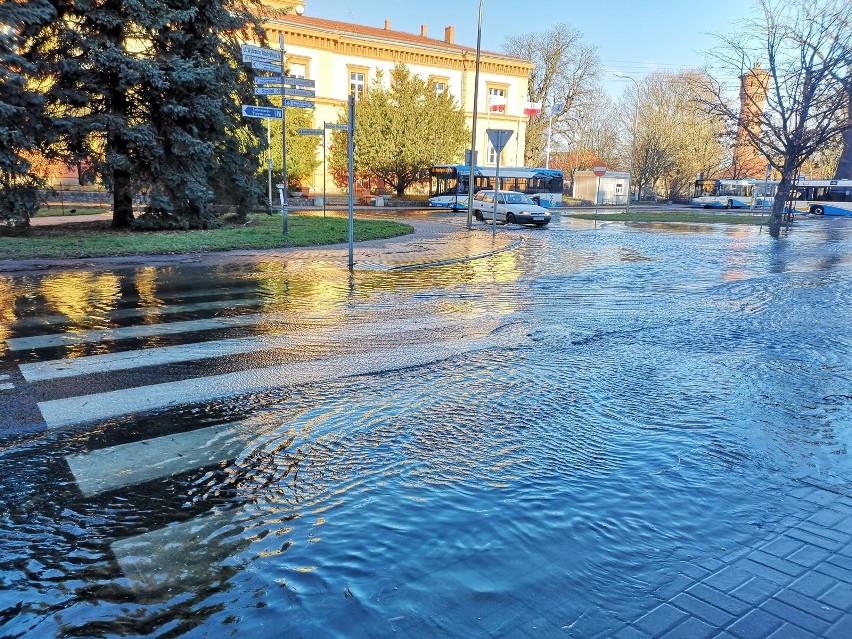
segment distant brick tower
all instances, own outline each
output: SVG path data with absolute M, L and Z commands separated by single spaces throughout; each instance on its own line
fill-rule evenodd
M 734 150 L 733 177 L 740 178 L 764 178 L 767 162 L 765 158 L 760 155 L 750 138 L 749 131 L 754 135 L 759 135 L 761 128 L 761 116 L 765 105 L 770 77 L 770 73 L 762 69 L 758 62 L 750 70 L 741 76 L 740 101 L 741 105 L 735 149 Z

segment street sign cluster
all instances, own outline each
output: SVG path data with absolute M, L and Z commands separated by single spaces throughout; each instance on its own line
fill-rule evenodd
M 315 98 L 315 81 L 286 75 L 283 64 L 283 52 L 247 44 L 242 44 L 242 63 L 249 64 L 254 71 L 263 71 L 275 74 L 270 76 L 255 76 L 254 81 L 255 86 L 254 95 L 277 95 L 284 96 L 282 108 L 258 107 L 247 105 L 242 105 L 242 113 L 243 117 L 282 119 L 284 116 L 283 107 L 300 108 L 315 108 L 313 101 L 291 98 Z

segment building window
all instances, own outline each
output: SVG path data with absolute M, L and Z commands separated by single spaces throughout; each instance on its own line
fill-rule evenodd
M 293 55 L 287 55 L 287 74 L 293 77 L 304 78 L 306 79 L 310 77 L 308 71 L 309 71 L 311 59 L 308 57 Z
M 486 164 L 495 164 L 496 166 L 497 160 L 497 155 L 496 150 L 489 140 L 487 143 Z
M 428 80 L 430 85 L 434 88 L 435 94 L 439 96 L 445 94 L 448 90 L 449 81 L 448 77 L 431 75 Z
M 349 95 L 351 95 L 358 99 L 366 93 L 367 88 L 368 68 L 366 67 L 355 66 L 347 65 L 349 81 Z
M 508 85 L 493 85 L 489 82 L 488 87 L 488 101 L 487 108 L 490 113 L 507 113 L 507 105 Z

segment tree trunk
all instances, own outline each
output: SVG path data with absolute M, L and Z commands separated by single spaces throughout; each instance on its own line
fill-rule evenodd
M 847 82 L 847 127 L 843 134 L 843 149 L 839 160 L 835 177 L 837 179 L 852 179 L 852 82 Z
M 128 228 L 134 219 L 132 205 L 132 196 L 133 196 L 130 173 L 126 171 L 113 170 L 113 218 L 112 225 L 116 228 Z
M 780 233 L 780 229 L 783 223 L 784 213 L 790 193 L 792 185 L 792 181 L 788 172 L 784 171 L 782 174 L 773 202 L 772 210 L 770 215 L 769 224 L 770 235 L 777 238 Z

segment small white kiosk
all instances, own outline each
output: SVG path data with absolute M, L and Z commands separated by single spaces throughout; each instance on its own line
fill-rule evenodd
M 575 171 L 572 197 L 603 205 L 626 205 L 628 194 L 630 190 L 630 174 L 626 172 L 607 171 L 602 177 L 598 178 L 593 171 Z M 596 190 L 598 186 L 598 181 L 601 182 L 596 197 Z

